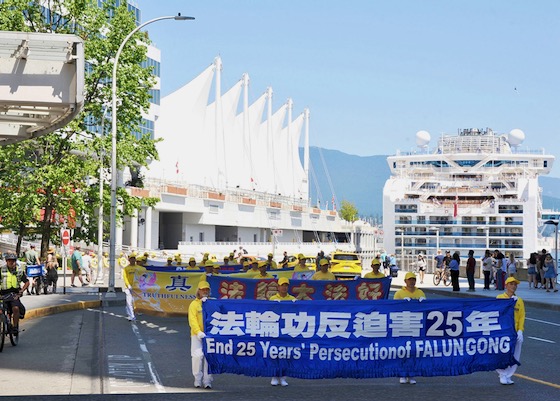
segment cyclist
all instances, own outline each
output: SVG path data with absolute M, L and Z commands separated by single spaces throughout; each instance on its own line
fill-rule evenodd
M 9 312 L 12 313 L 14 332 L 13 334 L 17 335 L 19 331 L 19 322 L 20 316 L 23 317 L 25 309 L 19 298 L 29 286 L 29 281 L 23 269 L 17 265 L 17 256 L 12 253 L 5 254 L 6 265 L 0 268 L 0 295 L 15 294 L 13 298 L 5 300 Z M 20 287 L 21 283 L 25 283 L 21 289 Z

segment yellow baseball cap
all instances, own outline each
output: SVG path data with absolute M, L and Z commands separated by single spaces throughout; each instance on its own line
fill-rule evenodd
M 514 277 L 510 277 L 506 279 L 505 284 L 512 283 L 510 282 L 515 282 L 516 284 L 520 284 L 520 281 L 518 280 Z
M 321 259 L 319 263 L 320 263 L 321 266 L 326 265 L 330 264 L 328 263 L 330 262 L 326 259 Z
M 289 279 L 285 277 L 281 277 L 278 281 L 278 285 L 290 284 L 289 283 Z
M 381 265 L 381 261 L 378 259 L 376 258 L 372 260 L 371 265 L 372 266 L 377 265 Z
M 203 289 L 210 289 L 210 286 L 208 282 L 206 281 L 200 281 L 198 284 L 197 288 L 198 290 Z
M 415 279 L 417 278 L 415 273 L 413 272 L 407 272 L 405 276 L 405 281 L 412 278 Z

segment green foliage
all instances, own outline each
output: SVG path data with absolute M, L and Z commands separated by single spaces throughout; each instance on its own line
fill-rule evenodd
M 56 232 L 65 221 L 76 224 L 75 240 L 96 242 L 99 199 L 99 185 L 100 167 L 105 178 L 109 178 L 111 140 L 110 113 L 113 59 L 122 41 L 136 26 L 134 16 L 126 10 L 126 2 L 121 2 L 121 6 L 115 7 L 114 0 L 106 0 L 100 8 L 96 0 L 52 0 L 48 1 L 6 0 L 0 4 L 0 30 L 65 33 L 77 35 L 84 40 L 84 50 L 88 71 L 85 78 L 84 107 L 80 116 L 58 132 L 30 141 L 26 141 L 0 148 L 0 214 L 3 226 L 27 238 L 37 233 L 42 237 L 41 255 L 45 255 L 50 241 L 57 242 Z M 155 85 L 155 79 L 151 70 L 140 66 L 146 58 L 148 39 L 145 33 L 139 31 L 127 42 L 119 59 L 117 74 L 117 97 L 119 103 L 117 117 L 117 159 L 118 170 L 146 165 L 148 159 L 158 159 L 155 141 L 146 136 L 136 140 L 134 133 L 141 120 L 142 112 L 149 109 L 149 89 Z M 157 200 L 130 196 L 124 188 L 118 188 L 117 195 L 119 208 L 118 221 L 125 215 L 131 215 L 143 205 L 154 205 Z M 87 115 L 102 125 L 105 135 L 101 136 L 91 131 L 86 122 Z M 105 180 L 103 205 L 107 214 L 110 207 L 110 184 Z M 52 12 L 48 13 L 40 5 L 47 5 Z M 45 211 L 41 220 L 41 210 Z
M 349 202 L 350 201 L 343 200 L 341 203 L 339 214 L 340 217 L 345 220 L 351 222 L 358 220 L 358 210 L 353 203 Z

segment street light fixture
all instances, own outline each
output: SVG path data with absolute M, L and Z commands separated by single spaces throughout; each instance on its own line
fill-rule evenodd
M 548 220 L 543 223 L 546 225 L 554 225 L 555 227 L 555 264 L 557 267 L 558 261 L 558 228 L 559 220 Z M 557 273 L 556 282 L 558 282 L 558 275 Z
M 152 23 L 162 20 L 168 19 L 181 20 L 194 20 L 194 17 L 182 16 L 180 13 L 175 16 L 167 16 L 155 18 L 140 25 L 130 32 L 124 39 L 119 47 L 114 60 L 112 75 L 112 124 L 111 167 L 111 197 L 110 220 L 109 278 L 108 287 L 108 292 L 114 292 L 115 278 L 116 250 L 116 218 L 117 198 L 116 194 L 117 190 L 117 115 L 117 68 L 120 55 L 127 41 L 137 32 L 144 27 Z

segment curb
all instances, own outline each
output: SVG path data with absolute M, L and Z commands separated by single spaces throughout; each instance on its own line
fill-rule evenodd
M 25 313 L 25 319 L 30 319 L 48 316 L 50 315 L 72 311 L 79 310 L 112 306 L 125 306 L 127 302 L 123 299 L 107 300 L 102 300 L 78 301 L 60 305 L 55 305 L 30 309 Z

